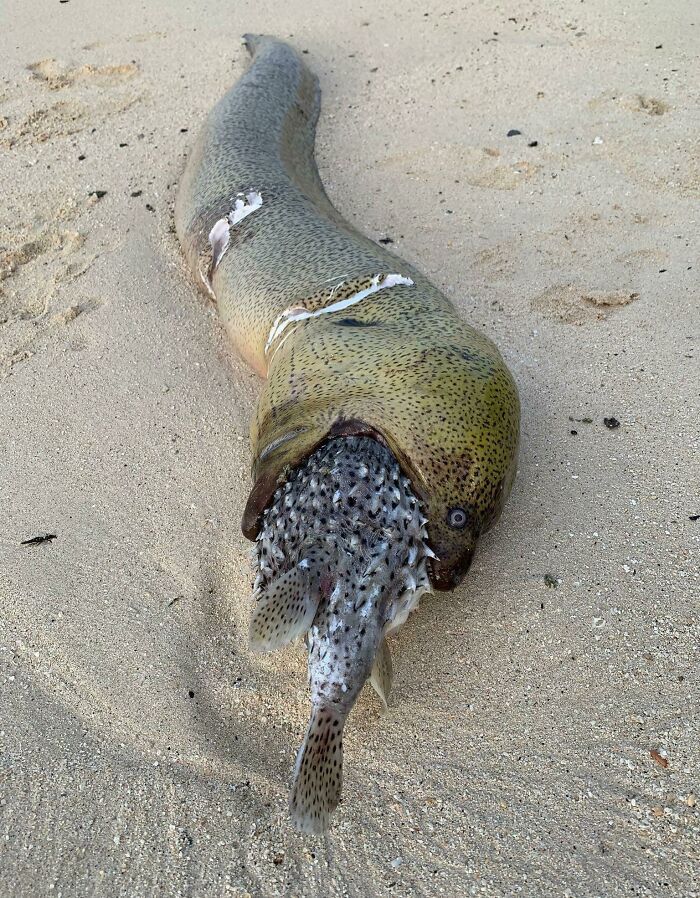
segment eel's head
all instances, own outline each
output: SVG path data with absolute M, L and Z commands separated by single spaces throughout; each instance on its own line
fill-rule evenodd
M 429 544 L 436 557 L 431 559 L 428 569 L 431 583 L 436 590 L 451 590 L 458 586 L 468 571 L 473 558 L 478 538 L 498 515 L 507 495 L 505 479 L 495 484 L 491 491 L 485 483 L 489 496 L 485 495 L 482 489 L 474 490 L 455 489 L 451 494 L 449 478 L 442 485 L 444 489 L 434 488 L 422 504 L 428 521 Z
M 386 445 L 411 483 L 414 495 L 419 499 L 432 557 L 429 572 L 432 587 L 447 591 L 458 585 L 470 566 L 478 537 L 493 524 L 505 503 L 515 475 L 519 427 L 519 405 L 516 387 L 495 345 L 451 316 L 429 324 L 420 319 L 420 308 L 405 314 L 401 303 L 383 309 L 367 301 L 354 307 L 352 326 L 346 318 L 302 321 L 273 357 L 252 430 L 254 486 L 244 516 L 243 533 L 255 540 L 264 510 L 278 485 L 328 438 L 343 436 L 368 436 Z M 376 293 L 379 298 L 400 290 L 417 292 L 417 288 L 402 286 Z M 383 325 L 359 326 L 370 313 Z
M 495 384 L 476 402 L 476 388 L 465 386 L 463 390 L 433 408 L 431 413 L 418 418 L 419 423 L 406 438 L 407 450 L 390 441 L 421 502 L 422 510 L 427 522 L 429 545 L 435 555 L 429 566 L 430 581 L 436 590 L 450 590 L 458 586 L 470 567 L 479 536 L 490 528 L 498 518 L 508 497 L 516 474 L 519 414 L 517 395 L 504 377 L 501 384 L 494 378 Z
M 457 525 L 448 523 L 446 527 L 435 525 L 434 518 L 431 523 L 429 544 L 436 557 L 431 560 L 428 566 L 429 576 L 433 587 L 438 590 L 451 590 L 458 586 L 468 571 L 473 558 L 479 531 L 474 525 L 473 517 L 470 511 L 457 506 L 447 512 L 446 520 L 459 521 Z M 451 531 L 456 527 L 460 530 L 458 535 Z

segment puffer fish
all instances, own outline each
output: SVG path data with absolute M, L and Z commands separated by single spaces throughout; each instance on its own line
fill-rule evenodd
M 296 762 L 290 800 L 291 819 L 302 832 L 323 833 L 342 793 L 342 727 L 365 682 L 369 679 L 385 703 L 391 686 L 391 662 L 385 636 L 401 625 L 427 589 L 450 590 L 460 583 L 471 563 L 478 537 L 493 525 L 507 500 L 516 472 L 520 412 L 516 386 L 498 350 L 486 336 L 463 321 L 447 298 L 417 269 L 359 233 L 334 208 L 324 190 L 314 160 L 315 129 L 320 109 L 319 83 L 293 48 L 269 36 L 245 35 L 253 64 L 211 111 L 188 158 L 175 206 L 176 231 L 198 284 L 212 299 L 238 353 L 265 379 L 251 428 L 253 486 L 243 514 L 242 532 L 256 543 L 256 569 L 250 643 L 255 651 L 270 651 L 303 636 L 308 646 L 312 713 L 307 733 Z
M 250 642 L 253 650 L 271 651 L 298 637 L 306 635 L 312 711 L 309 727 L 296 763 L 290 801 L 292 819 L 299 830 L 317 833 L 325 830 L 341 795 L 343 730 L 347 716 L 369 678 L 385 707 L 391 683 L 391 659 L 385 636 L 404 622 L 424 591 L 430 590 L 426 563 L 432 552 L 426 544 L 427 534 L 419 504 L 392 454 L 375 440 L 365 437 L 342 437 L 326 442 L 292 473 L 265 512 L 257 547 L 258 571 L 254 586 L 256 605 L 251 619 Z

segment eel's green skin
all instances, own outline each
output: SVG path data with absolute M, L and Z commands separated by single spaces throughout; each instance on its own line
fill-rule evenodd
M 461 580 L 470 563 L 477 539 L 499 516 L 515 476 L 520 414 L 517 389 L 495 345 L 459 318 L 451 303 L 419 271 L 357 232 L 335 210 L 324 191 L 314 160 L 314 133 L 320 107 L 319 84 L 293 48 L 268 36 L 245 36 L 253 61 L 248 71 L 212 110 L 189 158 L 176 203 L 176 229 L 192 269 L 213 297 L 236 349 L 266 380 L 251 430 L 254 485 L 244 514 L 243 531 L 251 540 L 257 536 L 261 514 L 288 471 L 331 435 L 366 432 L 384 441 L 395 454 L 422 502 L 431 546 L 437 556 L 430 568 L 431 583 L 438 589 L 451 589 Z M 399 274 L 415 282 L 374 292 L 347 309 L 292 323 L 266 353 L 266 344 L 278 316 L 293 307 L 316 310 L 363 289 L 378 275 Z M 210 229 L 231 210 L 235 195 L 252 190 L 260 192 L 263 205 L 230 229 L 230 245 L 216 267 L 211 266 Z

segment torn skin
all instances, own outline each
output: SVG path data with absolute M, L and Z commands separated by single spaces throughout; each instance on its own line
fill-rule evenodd
M 207 277 L 202 277 L 209 292 L 213 297 L 212 282 L 213 276 L 224 255 L 230 246 L 230 234 L 231 228 L 235 227 L 246 217 L 262 207 L 263 199 L 260 192 L 251 189 L 245 193 L 240 193 L 235 197 L 231 211 L 224 217 L 220 219 L 214 224 L 209 233 L 208 239 L 211 250 L 211 257 Z
M 287 309 L 280 314 L 273 324 L 265 348 L 265 355 L 269 354 L 275 341 L 279 340 L 283 332 L 290 324 L 329 313 L 341 311 L 357 303 L 366 297 L 381 290 L 396 286 L 413 286 L 414 282 L 411 278 L 396 274 L 378 274 L 372 277 L 370 286 L 350 296 L 313 311 L 298 306 Z M 345 282 L 342 281 L 330 289 L 328 298 L 332 299 L 335 293 Z M 279 349 L 282 344 L 283 338 L 274 350 Z

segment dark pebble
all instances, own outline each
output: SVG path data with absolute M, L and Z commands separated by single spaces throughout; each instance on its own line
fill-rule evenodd
M 188 128 L 180 128 L 180 133 L 186 133 L 188 132 Z
M 538 145 L 538 141 L 536 140 L 532 141 L 531 140 L 528 144 L 528 147 L 537 147 Z
M 86 157 L 84 154 L 82 154 L 77 157 L 78 159 L 78 161 L 84 161 Z
M 617 429 L 620 425 L 620 421 L 614 417 L 607 417 L 602 420 L 605 426 L 610 429 Z
M 700 514 L 696 514 L 692 515 L 689 515 L 689 520 L 693 522 L 700 520 Z
M 139 189 L 139 190 L 132 191 L 130 195 L 132 197 L 137 197 L 141 195 L 143 191 Z
M 519 130 L 515 129 L 510 129 L 507 133 L 506 137 L 511 137 L 520 135 L 523 133 Z
M 662 49 L 663 45 L 661 44 L 655 46 L 655 49 Z
M 120 143 L 119 142 L 119 147 L 122 148 L 127 147 L 128 145 L 128 143 L 124 142 Z
M 388 237 L 379 238 L 379 239 L 378 243 L 386 245 L 390 244 L 394 242 L 392 238 Z
M 155 212 L 155 208 L 149 203 L 146 203 L 145 207 L 148 211 L 153 212 Z
M 90 191 L 89 195 L 92 196 L 94 195 L 97 199 L 100 199 L 104 197 L 107 193 L 107 191 L 103 190 L 93 190 L 95 191 Z
M 189 690 L 188 692 L 189 698 L 194 698 L 195 694 L 193 690 Z
M 38 545 L 46 542 L 50 543 L 57 538 L 57 534 L 46 533 L 41 535 L 37 536 L 21 541 L 20 545 L 29 546 Z
M 570 433 L 572 435 L 578 435 L 578 431 L 576 430 L 571 430 Z

